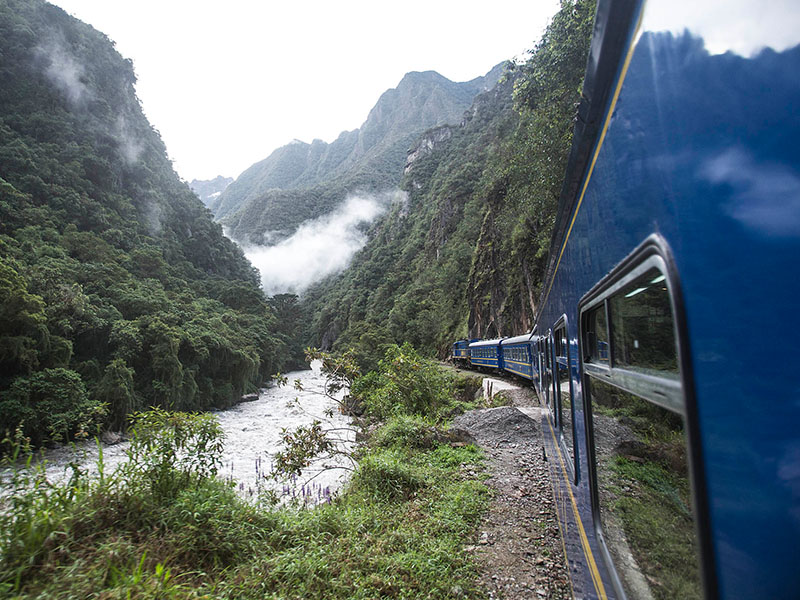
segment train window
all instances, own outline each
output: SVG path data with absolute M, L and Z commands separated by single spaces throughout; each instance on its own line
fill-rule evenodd
M 545 337 L 544 344 L 544 374 L 542 386 L 546 407 L 552 410 L 551 403 L 551 399 L 553 375 L 551 352 L 551 344 L 549 339 Z
M 657 269 L 652 268 L 627 284 L 609 299 L 611 319 L 613 365 L 646 372 L 653 371 L 678 375 L 677 356 L 670 299 L 664 275 Z
M 609 345 L 606 309 L 605 303 L 601 303 L 600 305 L 589 312 L 585 320 L 584 345 L 588 361 L 604 364 L 608 364 L 609 360 Z
M 555 352 L 557 357 L 565 358 L 567 355 L 567 344 L 566 329 L 563 325 L 556 330 L 554 334 Z
M 566 325 L 562 324 L 554 330 L 554 340 L 555 344 L 557 376 L 556 386 L 558 398 L 559 425 L 561 429 L 562 439 L 570 457 L 573 458 L 573 418 L 572 395 L 570 379 L 568 343 Z
M 698 544 L 696 540 L 691 498 L 683 416 L 594 377 L 588 377 L 588 388 L 591 404 L 596 489 L 602 535 L 624 590 L 629 598 L 648 597 L 659 599 L 702 597 Z

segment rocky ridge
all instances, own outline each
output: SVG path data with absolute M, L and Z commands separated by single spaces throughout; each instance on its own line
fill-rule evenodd
M 310 144 L 297 140 L 274 151 L 271 155 L 247 169 L 217 198 L 209 206 L 216 218 L 226 225 L 234 238 L 262 244 L 264 231 L 283 231 L 288 236 L 302 222 L 331 211 L 353 192 L 378 192 L 398 187 L 401 183 L 409 149 L 426 130 L 460 122 L 476 96 L 485 93 L 495 86 L 503 71 L 502 63 L 485 75 L 466 82 L 453 82 L 434 71 L 412 72 L 405 75 L 396 87 L 383 93 L 359 129 L 344 132 L 330 144 L 316 139 Z

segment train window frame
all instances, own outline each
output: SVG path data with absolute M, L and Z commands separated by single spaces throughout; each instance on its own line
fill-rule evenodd
M 577 485 L 579 481 L 579 449 L 577 433 L 577 425 L 575 408 L 576 404 L 576 393 L 572 367 L 572 354 L 569 341 L 569 320 L 567 314 L 562 314 L 552 328 L 554 342 L 556 338 L 556 333 L 563 328 L 564 332 L 564 355 L 559 355 L 557 351 L 557 345 L 554 343 L 554 353 L 556 373 L 559 367 L 559 358 L 563 358 L 566 362 L 565 366 L 568 373 L 570 405 L 570 416 L 572 427 L 572 449 L 568 448 L 565 442 L 562 414 L 562 408 L 561 387 L 557 377 L 553 376 L 554 383 L 556 410 L 558 416 L 557 425 L 561 450 L 571 459 L 566 461 L 572 482 Z
M 579 305 L 580 336 L 586 346 L 585 336 L 588 313 L 601 305 L 605 305 L 606 323 L 609 347 L 608 363 L 591 362 L 590 357 L 582 352 L 581 355 L 584 371 L 589 374 L 674 412 L 685 415 L 685 401 L 680 376 L 665 372 L 661 373 L 646 373 L 615 365 L 615 341 L 613 337 L 615 316 L 610 309 L 609 302 L 620 291 L 643 274 L 655 268 L 666 278 L 667 274 L 666 262 L 658 255 L 651 255 L 644 259 L 615 281 L 604 288 L 603 293 L 588 301 L 582 299 Z M 673 297 L 668 280 L 665 279 L 670 297 L 673 319 L 673 331 L 676 342 L 676 354 L 681 354 L 677 343 L 678 334 L 675 322 L 675 310 Z
M 549 381 L 544 382 L 543 388 L 545 403 L 545 407 L 548 413 L 548 417 L 556 424 L 556 418 L 553 407 L 554 403 L 553 392 L 553 337 L 552 330 L 549 328 L 544 338 L 545 378 L 550 377 Z
M 717 588 L 715 561 L 711 535 L 709 503 L 704 465 L 687 321 L 679 275 L 672 252 L 666 240 L 659 234 L 652 234 L 588 291 L 578 302 L 578 350 L 587 460 L 587 472 L 593 529 L 598 540 L 602 557 L 607 565 L 617 595 L 624 600 L 626 596 L 604 537 L 600 513 L 590 382 L 592 378 L 626 391 L 682 416 L 686 435 L 687 459 L 696 537 L 699 545 L 700 573 L 705 597 L 715 597 Z M 608 366 L 592 363 L 585 347 L 586 317 L 591 310 L 605 302 L 608 343 L 613 344 L 612 332 L 613 318 L 609 312 L 607 300 L 654 265 L 665 277 L 673 319 L 673 329 L 678 365 L 678 377 L 659 377 L 613 366 L 613 348 L 609 347 Z
M 543 342 L 543 338 L 540 334 L 537 338 L 537 391 L 540 397 L 542 396 L 543 392 L 542 387 L 544 366 L 543 359 L 543 349 L 544 345 Z

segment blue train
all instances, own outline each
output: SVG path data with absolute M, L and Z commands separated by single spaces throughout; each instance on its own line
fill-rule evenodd
M 530 380 L 544 407 L 542 420 L 565 552 L 569 563 L 575 598 L 799 598 L 800 586 L 800 369 L 794 351 L 800 332 L 800 3 L 725 2 L 601 0 L 544 286 L 532 332 L 523 336 L 469 343 L 460 360 L 513 373 Z

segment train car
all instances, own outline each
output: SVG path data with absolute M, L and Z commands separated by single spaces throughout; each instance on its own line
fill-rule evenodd
M 480 341 L 476 338 L 460 340 L 453 343 L 452 348 L 452 358 L 455 363 L 461 365 L 468 365 L 470 355 L 469 344 Z
M 522 335 L 503 339 L 500 344 L 503 360 L 503 370 L 528 380 L 532 380 L 534 376 L 533 354 L 531 346 L 531 341 L 532 333 Z
M 797 598 L 800 591 L 800 413 L 800 370 L 790 366 L 800 321 L 800 101 L 800 4 L 793 2 L 698 2 L 685 0 L 599 1 L 580 108 L 536 323 L 534 364 L 541 365 L 533 382 L 546 408 L 542 420 L 563 541 L 576 598 Z
M 469 340 L 458 340 L 452 344 L 452 359 L 457 364 L 467 364 L 469 361 Z
M 477 368 L 502 370 L 504 365 L 501 347 L 502 339 L 484 340 L 480 340 L 469 344 L 470 360 L 470 365 Z

